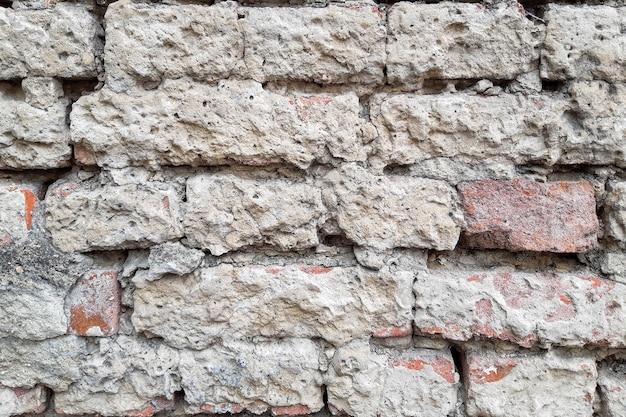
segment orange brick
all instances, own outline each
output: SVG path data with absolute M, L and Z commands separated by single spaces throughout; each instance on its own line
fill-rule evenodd
M 117 333 L 121 311 L 120 289 L 117 280 L 118 271 L 90 271 L 78 280 L 68 296 L 66 303 L 69 310 L 70 320 L 68 333 L 83 336 L 108 336 Z
M 451 358 L 441 356 L 427 355 L 423 355 L 419 357 L 401 359 L 395 362 L 390 365 L 391 368 L 402 367 L 416 371 L 422 371 L 425 366 L 432 368 L 433 371 L 447 381 L 447 382 L 452 384 L 456 382 L 456 375 L 455 366 Z

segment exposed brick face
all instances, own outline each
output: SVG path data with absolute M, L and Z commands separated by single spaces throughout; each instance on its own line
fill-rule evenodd
M 381 1 L 359 0 L 149 0 L 0 0 L 0 417 L 32 415 L 130 417 L 226 415 L 392 417 L 626 417 L 626 0 L 543 0 Z
M 39 414 L 44 412 L 47 406 L 49 396 L 49 392 L 44 386 L 37 386 L 33 388 L 13 388 L 4 386 L 0 384 L 0 415 L 7 416 L 25 414 Z
M 478 248 L 557 252 L 583 252 L 595 246 L 597 241 L 598 222 L 593 187 L 588 182 L 568 182 L 542 183 L 521 179 L 516 179 L 509 181 L 497 181 L 487 180 L 460 184 L 459 189 L 461 193 L 467 226 L 463 233 L 467 245 Z
M 593 414 L 592 404 L 595 393 L 595 382 L 597 374 L 595 361 L 588 357 L 571 357 L 550 353 L 502 355 L 484 352 L 470 352 L 468 356 L 466 390 L 468 400 L 467 415 L 474 417 L 490 415 L 524 416 L 533 415 L 568 416 L 572 413 L 589 416 Z M 554 393 L 562 385 L 568 386 L 567 392 L 560 391 L 559 398 L 555 398 Z M 563 404 L 559 401 L 566 397 L 569 401 Z M 530 385 L 525 381 L 533 381 Z
M 451 340 L 468 340 L 474 338 L 483 338 L 510 342 L 526 347 L 541 345 L 583 346 L 590 345 L 624 347 L 624 340 L 622 335 L 626 326 L 623 316 L 621 299 L 626 295 L 626 285 L 597 277 L 571 274 L 473 271 L 443 271 L 420 274 L 414 286 L 417 303 L 415 318 L 416 329 L 423 335 L 440 335 Z
M 0 208 L 0 246 L 16 241 L 24 240 L 31 229 L 33 225 L 33 219 L 35 206 L 39 199 L 39 191 L 37 186 L 33 184 L 23 184 L 6 181 L 0 181 L 0 197 L 4 203 Z
M 90 271 L 77 281 L 66 301 L 66 307 L 69 311 L 69 326 L 68 333 L 83 336 L 109 336 L 117 333 L 119 326 L 119 318 L 121 313 L 120 290 L 117 279 L 118 271 Z

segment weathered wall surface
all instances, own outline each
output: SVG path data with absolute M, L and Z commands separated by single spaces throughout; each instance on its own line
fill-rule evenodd
M 217 414 L 381 417 L 626 416 L 626 51 L 626 8 L 620 0 L 584 2 L 369 2 L 214 3 L 198 0 L 73 2 L 37 0 L 0 0 L 0 417 L 30 414 L 124 416 Z

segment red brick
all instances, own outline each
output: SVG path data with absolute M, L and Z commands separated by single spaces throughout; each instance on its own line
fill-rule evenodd
M 412 335 L 412 323 L 410 322 L 402 326 L 383 328 L 373 332 L 373 337 L 382 338 L 399 337 L 403 337 Z
M 455 366 L 451 358 L 446 356 L 440 355 L 427 354 L 398 360 L 390 364 L 391 368 L 403 367 L 413 371 L 421 371 L 428 367 L 447 382 L 453 385 L 456 381 L 456 375 Z
M 517 362 L 513 359 L 509 359 L 485 360 L 481 358 L 473 358 L 473 359 L 469 366 L 469 378 L 472 383 L 477 384 L 483 384 L 496 382 L 508 376 L 517 364 Z
M 592 404 L 596 387 L 597 374 L 595 361 L 592 356 L 575 357 L 562 352 L 533 353 L 521 352 L 502 354 L 482 349 L 467 353 L 467 360 L 465 381 L 467 413 L 468 417 L 489 416 L 526 417 L 531 416 L 591 416 L 593 412 Z
M 625 346 L 623 335 L 626 330 L 626 316 L 622 300 L 626 297 L 626 285 L 597 277 L 572 274 L 513 272 L 432 271 L 427 274 L 420 274 L 414 286 L 416 298 L 415 325 L 417 332 L 426 335 L 439 335 L 446 339 L 464 341 L 475 338 L 494 339 L 512 342 L 524 347 L 547 344 L 551 345 L 574 346 L 596 345 L 619 348 Z
M 262 401 L 255 401 L 255 402 L 246 406 L 246 410 L 251 413 L 253 414 L 257 414 L 257 415 L 265 413 L 269 407 L 268 406 L 267 404 Z
M 597 242 L 597 232 L 599 225 L 596 213 L 596 205 L 593 187 L 587 182 L 563 182 L 541 183 L 524 179 L 516 179 L 509 181 L 498 181 L 488 180 L 464 183 L 458 186 L 461 193 L 467 227 L 463 234 L 464 241 L 469 247 L 517 250 L 560 252 L 581 252 L 591 249 Z
M 311 414 L 311 410 L 307 406 L 303 405 L 293 405 L 291 406 L 286 406 L 272 407 L 271 412 L 273 416 L 293 416 L 306 415 Z
M 143 408 L 139 410 L 133 410 L 125 412 L 124 415 L 127 417 L 150 417 L 159 412 L 168 410 L 172 410 L 175 408 L 175 404 L 174 400 L 169 400 L 163 397 L 158 397 L 153 400 L 147 405 Z
M 227 403 L 211 404 L 208 403 L 201 406 L 198 411 L 199 413 L 220 414 L 228 413 L 235 414 L 243 412 L 244 408 L 239 405 L 231 403 Z
M 49 391 L 43 386 L 37 386 L 33 388 L 13 388 L 4 386 L 0 384 L 0 397 L 8 401 L 0 402 L 0 415 L 4 415 L 35 414 L 43 413 L 47 409 Z
M 270 408 L 267 403 L 260 401 L 255 401 L 244 406 L 239 404 L 229 402 L 213 403 L 205 403 L 200 405 L 192 404 L 187 404 L 184 410 L 186 414 L 237 414 L 245 412 L 256 415 L 265 414 Z M 275 407 L 271 409 L 280 412 L 282 408 L 287 409 L 291 407 Z M 295 407 L 305 407 L 303 406 L 292 406 Z M 298 414 L 290 414 L 294 416 Z
M 66 303 L 70 318 L 68 333 L 83 336 L 109 336 L 117 333 L 121 311 L 120 289 L 117 280 L 118 271 L 90 271 L 78 280 L 68 296 Z
M 85 166 L 93 165 L 97 165 L 97 159 L 95 154 L 83 146 L 76 144 L 74 147 L 74 158 L 77 164 Z

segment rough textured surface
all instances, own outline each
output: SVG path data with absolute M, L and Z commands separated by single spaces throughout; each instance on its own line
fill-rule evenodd
M 459 184 L 467 225 L 463 233 L 466 242 L 470 247 L 557 252 L 583 252 L 593 247 L 597 242 L 598 225 L 593 187 L 588 182 L 569 182 L 541 183 L 519 179 L 508 181 L 497 181 L 487 180 Z
M 3 318 L 0 322 L 0 337 L 7 337 L 11 336 L 34 340 L 41 340 L 65 334 L 68 326 L 68 320 L 63 308 L 67 289 L 41 279 L 33 280 L 19 280 L 19 276 L 14 269 L 15 279 L 4 272 L 0 277 L 0 294 L 3 301 L 0 311 Z
M 611 209 L 606 216 L 606 226 L 607 234 L 612 238 L 621 243 L 626 242 L 626 182 L 619 182 L 612 185 L 605 201 L 605 205 Z
M 527 354 L 502 355 L 484 352 L 473 352 L 468 355 L 468 379 L 467 384 L 468 416 L 525 416 L 539 413 L 552 416 L 569 416 L 573 415 L 592 416 L 597 373 L 595 361 L 590 357 L 568 357 L 557 352 L 537 355 Z M 534 381 L 530 385 L 526 381 Z
M 38 384 L 42 384 L 56 391 L 64 391 L 81 376 L 80 366 L 87 352 L 86 340 L 73 336 L 63 336 L 37 342 L 14 338 L 0 338 L 0 384 L 15 387 L 33 387 Z
M 623 415 L 626 410 L 626 387 L 625 383 L 626 371 L 626 367 L 623 362 L 615 361 L 611 361 L 598 368 L 598 383 L 600 394 L 604 408 L 603 412 L 608 416 L 618 416 Z
M 568 104 L 559 97 L 510 95 L 484 96 L 473 94 L 459 93 L 438 95 L 384 94 L 373 96 L 370 107 L 372 120 L 380 135 L 375 144 L 376 155 L 384 165 L 395 164 L 411 164 L 435 157 L 452 157 L 475 161 L 483 161 L 492 158 L 502 158 L 519 164 L 537 162 L 553 163 L 559 159 L 558 143 L 561 137 L 566 135 L 566 126 L 560 120 Z
M 236 412 L 245 409 L 255 414 L 259 414 L 271 407 L 304 406 L 312 412 L 318 411 L 323 405 L 322 378 L 319 368 L 320 353 L 317 347 L 312 341 L 305 339 L 284 339 L 269 342 L 253 344 L 242 341 L 225 342 L 224 346 L 197 352 L 187 351 L 181 354 L 180 370 L 182 379 L 181 385 L 185 390 L 188 405 L 187 412 L 193 413 L 204 410 L 210 412 Z
M 368 417 L 625 416 L 626 337 L 626 82 L 624 60 L 626 10 L 623 0 L 526 0 L 523 5 L 509 0 L 387 2 L 306 0 L 250 0 L 246 2 L 195 0 L 0 0 L 0 417 L 54 417 L 255 416 Z
M 330 5 L 324 8 L 248 8 L 243 10 L 245 18 L 241 20 L 241 26 L 244 33 L 246 50 L 245 61 L 252 79 L 261 82 L 284 79 L 310 81 L 320 83 L 337 83 L 356 82 L 368 84 L 381 84 L 383 80 L 383 69 L 385 58 L 385 43 L 386 33 L 382 14 L 376 5 L 372 4 L 357 5 L 350 7 L 341 7 Z
M 15 337 L 34 340 L 41 340 L 65 334 L 68 326 L 68 321 L 63 309 L 64 299 L 73 282 L 90 264 L 90 260 L 73 254 L 64 254 L 53 248 L 42 229 L 43 218 L 42 213 L 43 209 L 41 200 L 42 184 L 36 181 L 22 181 L 8 178 L 0 180 L 0 297 L 3 301 L 0 305 L 0 337 Z
M 109 249 L 147 246 L 152 243 L 159 243 L 183 236 L 179 202 L 180 198 L 172 186 L 164 183 L 152 183 L 143 185 L 129 184 L 120 185 L 110 184 L 100 184 L 96 181 L 86 182 L 76 182 L 64 180 L 53 185 L 46 197 L 46 225 L 51 234 L 54 244 L 63 251 L 86 251 L 98 249 Z
M 565 113 L 565 119 L 571 130 L 566 139 L 561 145 L 562 153 L 561 162 L 569 164 L 606 164 L 624 167 L 624 156 L 626 152 L 623 139 L 626 134 L 626 84 L 612 84 L 602 81 L 573 82 L 569 88 L 572 99 L 572 108 Z
M 366 149 L 363 145 L 362 121 L 358 117 L 359 108 L 358 99 L 353 93 L 340 95 L 280 95 L 264 90 L 261 84 L 251 81 L 222 81 L 215 87 L 182 80 L 164 81 L 157 90 L 143 91 L 131 94 L 117 93 L 105 88 L 94 94 L 81 98 L 75 105 L 72 114 L 72 139 L 82 152 L 76 159 L 85 164 L 95 164 L 120 168 L 129 165 L 216 165 L 232 163 L 251 165 L 265 165 L 283 161 L 305 169 L 315 160 L 326 160 L 330 157 L 351 161 L 364 161 Z
M 116 1 L 107 9 L 106 20 L 106 37 L 105 60 L 107 79 L 107 85 L 115 91 L 123 91 L 137 83 L 159 83 L 163 79 L 175 79 L 185 75 L 197 80 L 210 81 L 225 78 L 234 73 L 239 73 L 243 70 L 244 40 L 237 19 L 237 9 L 228 6 L 204 7 L 200 5 L 183 5 L 135 4 L 128 1 Z
M 512 79 L 521 74 L 531 71 L 539 57 L 540 30 L 525 17 L 523 7 L 515 2 L 497 4 L 495 8 L 489 9 L 480 4 L 465 4 L 443 3 L 426 5 L 417 3 L 401 2 L 390 9 L 388 18 L 387 73 L 390 83 L 416 84 L 426 79 L 476 79 L 481 78 Z
M 335 208 L 337 212 L 337 224 L 355 244 L 376 249 L 386 249 L 397 247 L 431 248 L 440 250 L 453 249 L 459 237 L 458 214 L 450 187 L 444 182 L 425 179 L 376 176 L 355 165 L 346 165 L 339 169 L 332 171 L 325 179 L 334 187 L 324 195 L 328 205 Z
M 73 77 L 88 77 L 96 75 L 103 44 L 101 37 L 103 29 L 95 16 L 89 12 L 87 8 L 78 4 L 60 3 L 51 10 L 13 10 L 0 7 L 0 57 L 0 80 L 15 79 L 36 76 L 68 78 Z
M 240 178 L 230 175 L 202 175 L 191 178 L 187 183 L 187 201 L 184 220 L 186 234 L 192 246 L 209 249 L 213 255 L 221 255 L 229 251 L 252 245 L 267 244 L 283 250 L 296 250 L 315 246 L 319 243 L 317 226 L 325 221 L 326 209 L 322 202 L 321 190 L 317 187 L 304 183 L 299 184 L 281 179 L 255 180 Z
M 442 336 L 447 339 L 458 340 L 468 340 L 475 337 L 510 341 L 525 347 L 530 347 L 537 344 L 548 346 L 552 345 L 577 346 L 593 345 L 623 347 L 626 343 L 623 330 L 626 325 L 622 311 L 626 294 L 626 285 L 596 277 L 567 274 L 546 273 L 461 271 L 433 272 L 419 274 L 414 286 L 416 299 L 415 326 L 421 333 Z
M 0 384 L 0 415 L 1 417 L 31 413 L 36 414 L 42 413 L 46 409 L 48 398 L 48 392 L 42 385 L 31 389 L 5 387 Z
M 134 416 L 151 415 L 168 407 L 167 399 L 172 407 L 173 394 L 180 389 L 180 377 L 178 373 L 179 355 L 175 350 L 145 340 L 122 336 L 112 339 L 98 339 L 97 346 L 80 364 L 80 375 L 70 387 L 55 396 L 55 405 L 57 413 L 72 414 L 101 413 L 105 415 L 123 415 Z
M 423 349 L 407 349 L 400 352 L 388 349 L 379 349 L 372 351 L 368 343 L 361 340 L 351 343 L 336 350 L 331 362 L 327 379 L 329 408 L 334 415 L 348 415 L 356 417 L 381 415 L 388 416 L 409 416 L 432 417 L 448 415 L 453 412 L 456 401 L 459 377 L 449 352 Z
M 69 129 L 66 123 L 66 109 L 70 101 L 63 97 L 64 93 L 60 82 L 50 78 L 27 78 L 22 81 L 20 90 L 9 84 L 0 83 L 0 169 L 23 169 L 27 168 L 40 169 L 63 167 L 69 165 L 71 157 L 70 136 Z
M 119 285 L 117 281 L 117 271 L 103 271 L 95 270 L 89 272 L 77 281 L 68 296 L 65 304 L 69 318 L 69 328 L 68 333 L 85 336 L 109 336 L 118 332 L 119 318 L 121 311 Z
M 624 20 L 626 20 L 626 7 L 588 6 L 550 5 L 544 17 L 547 22 L 546 38 L 542 49 L 541 64 L 541 75 L 546 78 L 558 80 L 573 79 L 616 81 L 621 82 L 626 81 L 626 58 L 623 52 L 626 47 L 626 35 L 624 31 Z
M 396 271 L 382 270 L 376 273 L 360 268 L 325 267 L 318 265 L 271 266 L 251 265 L 238 268 L 227 264 L 212 268 L 204 268 L 193 274 L 179 278 L 170 277 L 153 283 L 136 280 L 133 323 L 137 329 L 164 338 L 167 343 L 177 347 L 205 348 L 226 335 L 234 339 L 256 336 L 277 338 L 290 337 L 322 338 L 334 344 L 341 344 L 358 337 L 367 337 L 377 330 L 402 325 L 411 320 L 412 297 L 406 292 L 412 283 L 413 274 L 408 271 Z
M 149 269 L 146 279 L 151 280 L 155 280 L 161 278 L 164 274 L 184 275 L 193 272 L 201 263 L 204 257 L 204 252 L 200 250 L 188 248 L 179 242 L 173 242 L 153 246 L 148 257 Z

